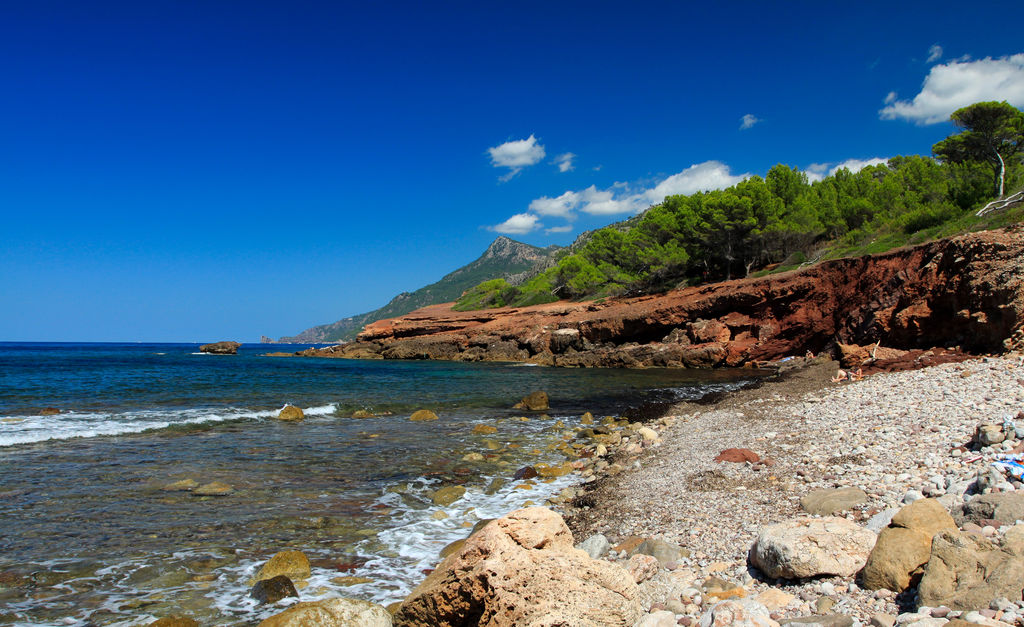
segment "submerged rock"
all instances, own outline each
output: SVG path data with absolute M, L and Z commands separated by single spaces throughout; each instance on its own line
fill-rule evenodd
M 171 616 L 161 618 L 148 624 L 148 627 L 200 627 L 200 624 L 196 620 L 186 617 L 173 615 Z
M 432 412 L 433 411 L 423 409 L 415 412 L 410 416 L 410 421 L 434 421 L 439 419 L 436 413 Z
M 164 491 L 189 491 L 193 490 L 199 486 L 198 482 L 193 479 L 188 478 L 165 485 L 160 489 Z
M 431 498 L 434 504 L 440 506 L 447 506 L 461 498 L 466 492 L 466 488 L 462 486 L 445 486 L 434 492 Z
M 250 597 L 257 600 L 261 604 L 273 604 L 285 598 L 293 597 L 298 598 L 298 593 L 291 579 L 284 575 L 279 575 L 266 579 L 262 579 L 257 581 L 250 590 Z
M 306 580 L 311 574 L 309 559 L 301 551 L 293 550 L 287 550 L 276 553 L 258 572 L 250 581 L 250 585 L 254 585 L 257 581 L 269 579 L 283 575 L 294 581 Z
M 46 416 L 57 415 L 61 413 L 60 409 L 52 407 L 47 407 L 40 410 L 39 415 L 42 416 Z
M 214 481 L 195 488 L 191 493 L 196 496 L 225 496 L 234 492 L 234 488 L 226 483 Z
M 321 601 L 299 603 L 279 614 L 270 617 L 261 622 L 258 627 L 330 627 L 357 626 L 364 627 L 391 627 L 392 617 L 384 607 L 367 601 L 342 598 L 335 598 Z
M 549 409 L 549 399 L 547 393 L 542 391 L 536 391 L 526 396 L 518 403 L 513 406 L 514 409 L 533 411 L 541 411 Z

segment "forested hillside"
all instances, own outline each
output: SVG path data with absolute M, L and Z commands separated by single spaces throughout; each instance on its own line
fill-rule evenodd
M 563 255 L 558 264 L 517 287 L 497 278 L 468 290 L 455 307 L 461 310 L 503 306 L 522 306 L 560 300 L 643 293 L 794 267 L 808 261 L 881 251 L 963 231 L 996 226 L 1022 218 L 1020 206 L 976 217 L 976 210 L 1006 190 L 1016 190 L 1024 181 L 1021 153 L 1024 143 L 1024 113 L 1008 104 L 991 102 L 976 104 L 953 113 L 952 120 L 960 131 L 932 147 L 936 157 L 901 156 L 854 173 L 843 168 L 820 180 L 810 181 L 806 173 L 779 163 L 762 178 L 756 175 L 727 189 L 668 197 L 628 223 L 630 228 L 610 227 L 596 231 L 585 245 Z

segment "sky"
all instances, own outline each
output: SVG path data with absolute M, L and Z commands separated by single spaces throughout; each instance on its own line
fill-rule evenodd
M 261 335 L 277 337 L 380 307 L 399 292 L 414 290 L 477 258 L 498 234 L 539 246 L 568 244 L 581 232 L 624 219 L 672 194 L 724 187 L 783 162 L 820 178 L 841 165 L 854 169 L 899 154 L 929 154 L 932 144 L 950 134 L 949 112 L 978 100 L 1005 100 L 1024 107 L 1024 2 L 987 3 L 984 9 L 951 2 L 888 3 L 472 2 L 57 2 L 34 0 L 0 7 L 0 341 L 258 341 Z

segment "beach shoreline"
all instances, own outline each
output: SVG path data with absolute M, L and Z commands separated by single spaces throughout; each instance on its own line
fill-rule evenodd
M 896 616 L 912 607 L 912 596 L 861 589 L 853 578 L 819 578 L 806 581 L 766 579 L 748 565 L 748 552 L 762 527 L 803 515 L 800 499 L 815 490 L 860 487 L 868 499 L 838 514 L 861 526 L 877 515 L 923 496 L 938 498 L 949 510 L 961 506 L 965 497 L 954 488 L 988 470 L 999 449 L 967 452 L 978 424 L 1002 423 L 1024 409 L 1024 357 L 1009 354 L 892 373 L 877 373 L 859 381 L 832 382 L 839 365 L 826 358 L 815 359 L 750 388 L 730 393 L 713 404 L 681 403 L 651 424 L 659 436 L 640 447 L 625 445 L 611 451 L 607 468 L 554 503 L 579 543 L 601 533 L 611 542 L 610 560 L 625 565 L 641 539 L 657 538 L 678 546 L 690 554 L 674 565 L 674 577 L 690 581 L 697 590 L 712 577 L 736 586 L 736 596 L 756 597 L 775 587 L 793 600 L 773 610 L 772 617 L 780 621 L 800 616 L 836 613 L 867 624 L 875 614 Z M 761 461 L 734 463 L 714 460 L 719 453 L 729 448 L 753 450 Z M 697 603 L 675 605 L 677 618 L 695 622 L 710 605 Z M 1018 481 L 997 487 L 995 491 L 1024 489 Z M 664 610 L 665 600 L 646 609 Z M 996 537 L 1008 527 L 995 529 Z

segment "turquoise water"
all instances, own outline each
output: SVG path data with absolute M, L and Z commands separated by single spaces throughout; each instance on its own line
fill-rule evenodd
M 201 355 L 196 344 L 0 344 L 0 605 L 0 624 L 136 624 L 143 618 L 188 612 L 203 623 L 248 624 L 281 609 L 256 606 L 247 596 L 247 580 L 272 553 L 299 548 L 312 558 L 314 576 L 299 595 L 305 600 L 340 594 L 387 603 L 402 598 L 437 560 L 437 551 L 480 519 L 498 516 L 528 501 L 539 503 L 571 482 L 571 476 L 517 490 L 511 474 L 524 464 L 565 461 L 552 447 L 561 437 L 555 421 L 572 426 L 584 411 L 613 415 L 642 400 L 678 400 L 735 388 L 751 376 L 751 372 L 654 370 L 567 370 L 509 364 L 369 361 L 261 357 L 266 350 L 296 350 L 304 347 L 245 345 L 237 356 Z M 509 407 L 533 390 L 548 391 L 552 410 L 524 421 Z M 220 498 L 161 489 L 182 479 L 230 484 L 235 491 Z M 431 491 L 451 483 L 467 487 L 466 497 L 445 508 L 430 502 Z M 286 402 L 304 408 L 308 417 L 301 423 L 280 423 L 275 415 Z M 423 407 L 441 416 L 437 422 L 409 422 L 408 415 Z M 481 423 L 498 426 L 496 435 L 474 435 L 472 427 Z M 382 415 L 359 420 L 350 417 L 358 408 Z M 463 461 L 467 451 L 485 454 L 483 462 Z M 46 406 L 62 410 L 57 416 L 39 416 Z

